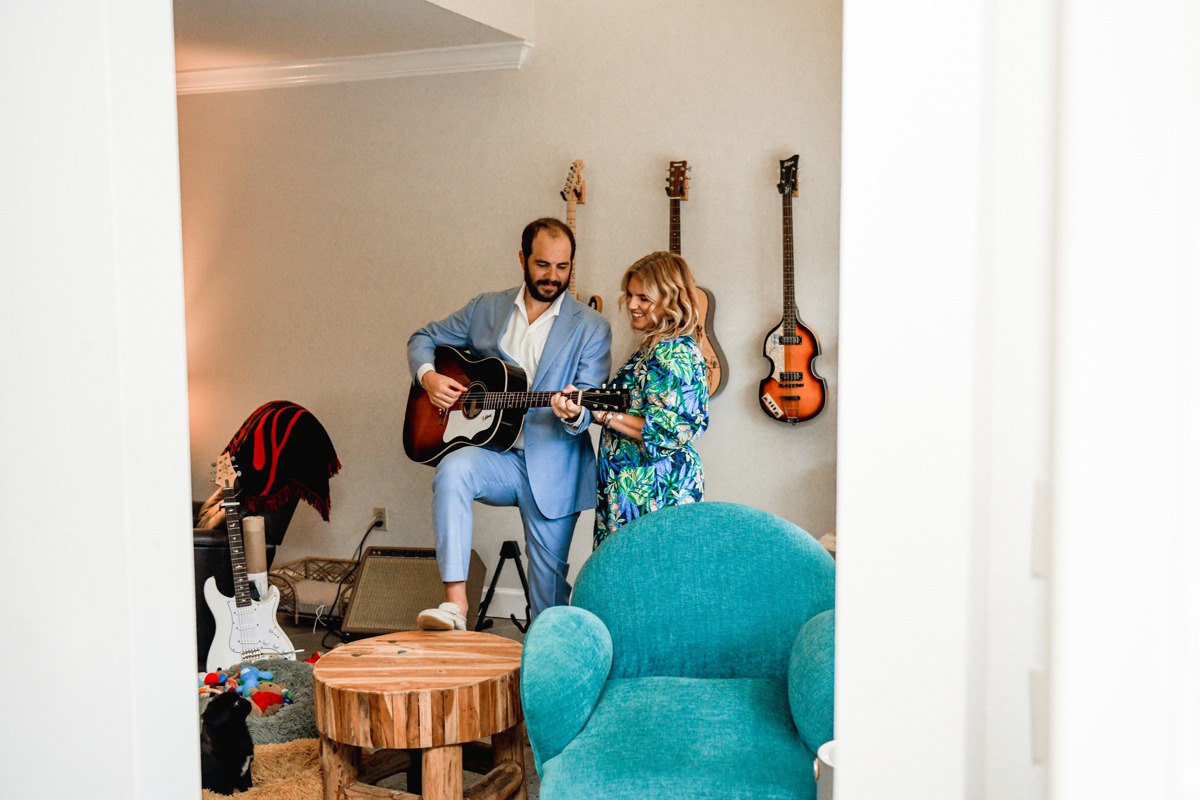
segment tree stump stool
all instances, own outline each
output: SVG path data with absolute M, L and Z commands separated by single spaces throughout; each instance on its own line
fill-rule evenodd
M 338 647 L 317 661 L 314 667 L 314 709 L 320 739 L 325 800 L 525 800 L 524 735 L 519 683 L 521 644 L 505 638 L 472 631 L 409 631 L 370 638 Z M 362 749 L 419 751 L 421 795 L 385 789 L 361 781 Z M 464 794 L 462 745 L 491 735 L 492 769 Z

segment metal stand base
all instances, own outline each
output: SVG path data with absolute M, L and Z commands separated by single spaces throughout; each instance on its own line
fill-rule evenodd
M 500 551 L 500 559 L 486 594 L 480 605 L 476 624 L 473 630 L 478 631 L 485 630 L 493 625 L 493 621 L 485 616 L 493 598 L 498 579 L 506 561 L 510 559 L 514 561 L 523 589 L 526 601 L 526 621 L 530 613 L 529 588 L 521 557 L 521 553 L 518 543 L 514 540 L 503 541 Z M 510 619 L 520 632 L 524 633 L 529 625 L 522 625 L 514 615 L 510 615 Z

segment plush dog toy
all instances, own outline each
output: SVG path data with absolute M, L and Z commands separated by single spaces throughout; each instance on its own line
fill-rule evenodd
M 256 706 L 255 714 L 269 715 L 278 711 L 285 705 L 292 702 L 291 695 L 287 687 L 282 684 L 267 681 L 259 683 L 256 688 L 249 696 L 250 701 Z
M 245 666 L 240 669 L 238 674 L 239 684 L 239 692 L 244 696 L 248 697 L 258 686 L 261 681 L 269 681 L 273 679 L 273 673 L 269 671 L 263 671 L 251 666 Z

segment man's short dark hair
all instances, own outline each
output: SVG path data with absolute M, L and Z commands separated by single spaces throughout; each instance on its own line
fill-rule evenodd
M 533 241 L 538 233 L 544 230 L 549 230 L 553 236 L 565 235 L 570 243 L 571 249 L 571 261 L 573 262 L 576 248 L 576 244 L 574 235 L 570 228 L 563 222 L 557 218 L 544 217 L 533 221 L 526 226 L 522 235 L 522 251 L 526 262 L 531 254 Z

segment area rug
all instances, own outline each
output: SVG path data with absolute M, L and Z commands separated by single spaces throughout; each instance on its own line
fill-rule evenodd
M 322 776 L 319 759 L 319 739 L 311 738 L 278 743 L 259 744 L 254 747 L 255 755 L 251 770 L 252 786 L 249 790 L 233 795 L 241 800 L 321 800 L 323 793 Z M 205 789 L 202 793 L 202 800 L 227 800 L 228 796 Z

